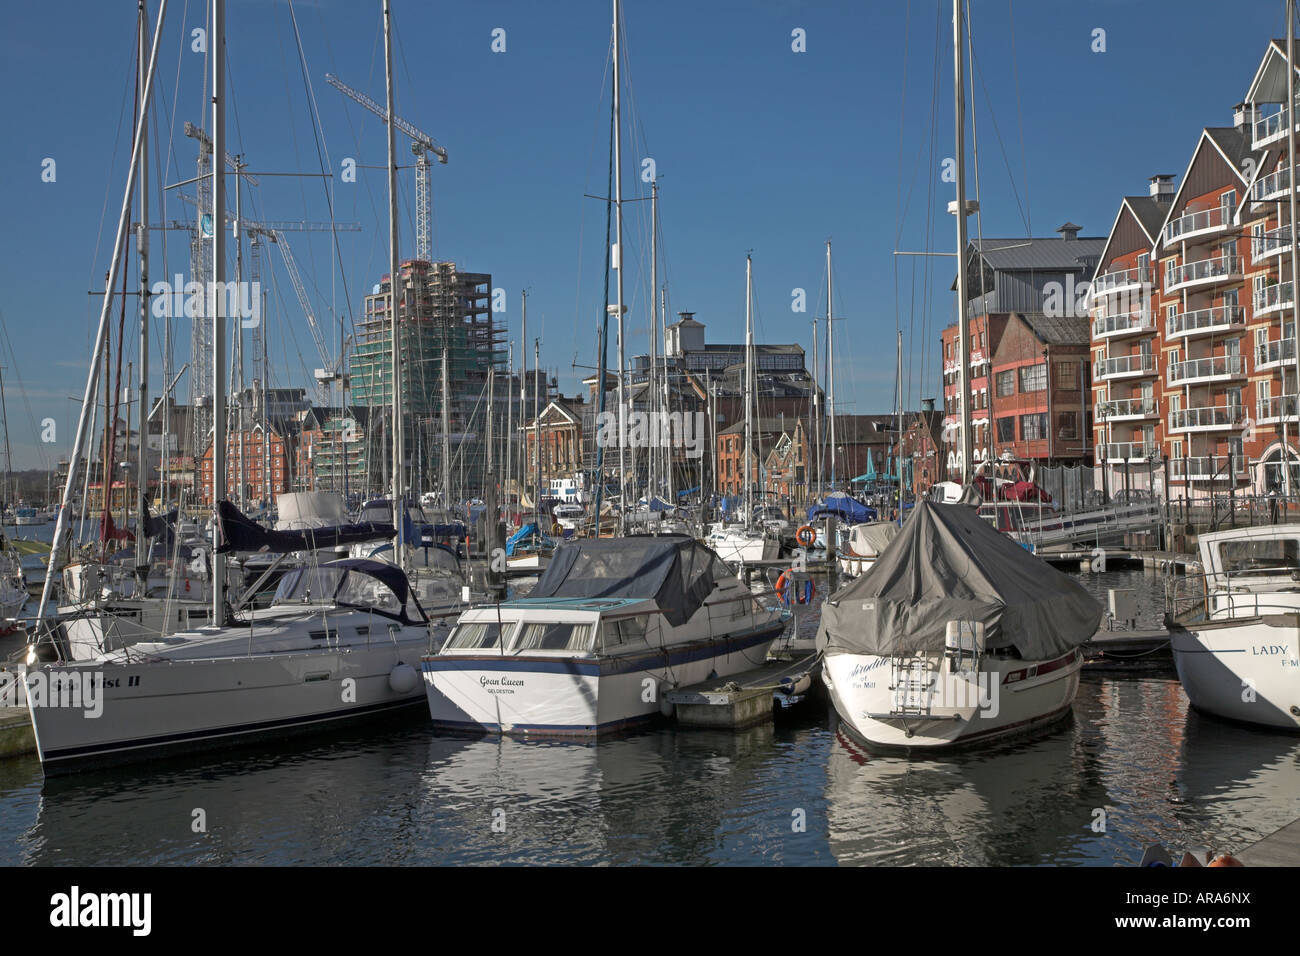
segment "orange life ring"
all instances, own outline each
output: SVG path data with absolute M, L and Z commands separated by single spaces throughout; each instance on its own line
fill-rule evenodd
M 813 527 L 805 525 L 799 528 L 796 534 L 796 538 L 797 542 L 806 548 L 810 548 L 816 543 L 816 531 Z
M 775 585 L 775 590 L 780 600 L 785 606 L 789 606 L 790 602 L 789 591 L 791 582 L 790 577 L 790 571 L 782 571 Z

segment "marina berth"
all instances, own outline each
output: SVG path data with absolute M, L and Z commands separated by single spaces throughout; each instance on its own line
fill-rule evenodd
M 664 535 L 570 541 L 560 545 L 530 596 L 464 612 L 442 650 L 423 659 L 422 666 L 433 722 L 440 728 L 495 733 L 595 737 L 662 715 L 667 691 L 709 678 L 729 676 L 759 666 L 791 618 L 788 612 L 762 606 L 712 550 L 686 536 Z
M 886 749 L 936 749 L 982 743 L 1034 731 L 1067 716 L 1077 691 L 1082 658 L 1079 648 L 1095 634 L 1103 609 L 1076 581 L 1048 566 L 982 520 L 973 506 L 936 504 L 923 500 L 870 570 L 830 597 L 823 608 L 817 641 L 825 656 L 823 677 L 845 729 L 868 746 Z

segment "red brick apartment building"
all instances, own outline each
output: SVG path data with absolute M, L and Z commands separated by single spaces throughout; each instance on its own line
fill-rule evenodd
M 968 246 L 967 271 L 969 290 L 972 445 L 976 462 L 1006 456 L 1029 461 L 1076 464 L 1091 462 L 1087 408 L 1089 335 L 1086 298 L 1089 279 L 1106 240 L 1078 236 L 1079 227 L 1069 222 L 1057 230 L 1059 238 L 986 239 Z M 941 440 L 943 478 L 959 478 L 961 412 L 958 381 L 958 328 L 956 323 L 942 332 L 944 400 Z
M 1233 117 L 1233 126 L 1202 129 L 1177 190 L 1170 176 L 1153 177 L 1149 197 L 1124 197 L 1091 286 L 1092 344 L 1094 367 L 1095 440 L 1110 488 L 1120 487 L 1125 471 L 1133 487 L 1144 487 L 1149 474 L 1157 492 L 1163 491 L 1161 470 L 1133 465 L 1168 459 L 1168 492 L 1174 499 L 1232 488 L 1262 495 L 1284 487 L 1283 460 L 1291 461 L 1290 490 L 1300 475 L 1297 459 L 1296 299 L 1293 285 L 1289 215 L 1290 176 L 1284 106 L 1288 84 L 1284 41 L 1272 40 Z

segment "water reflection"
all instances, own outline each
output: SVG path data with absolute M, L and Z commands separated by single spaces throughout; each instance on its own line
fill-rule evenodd
M 44 781 L 34 756 L 0 761 L 0 863 L 108 865 L 131 864 L 743 864 L 1132 865 L 1149 843 L 1237 851 L 1300 815 L 1300 738 L 1230 725 L 1190 712 L 1176 679 L 1105 674 L 1083 679 L 1071 722 L 1042 739 L 938 759 L 864 756 L 837 738 L 838 721 L 815 703 L 747 733 L 657 730 L 592 745 L 434 736 L 424 720 L 359 728 L 340 738 L 309 737 L 222 754 L 198 755 Z M 1143 580 L 1139 572 L 1087 576 L 1099 590 Z M 1158 578 L 1146 576 L 1143 607 L 1158 607 Z M 202 810 L 207 832 L 195 832 L 196 810 Z M 799 627 L 815 629 L 815 615 L 806 616 Z

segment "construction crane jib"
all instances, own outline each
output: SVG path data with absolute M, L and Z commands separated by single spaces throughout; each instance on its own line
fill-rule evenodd
M 412 150 L 416 158 L 416 258 L 425 261 L 431 261 L 431 210 L 429 172 L 429 154 L 436 156 L 441 164 L 447 164 L 447 151 L 436 143 L 430 136 L 399 117 L 393 116 L 394 128 L 412 139 Z M 327 73 L 325 78 L 328 83 L 379 117 L 387 124 L 388 111 L 374 100 L 344 83 L 336 75 Z

